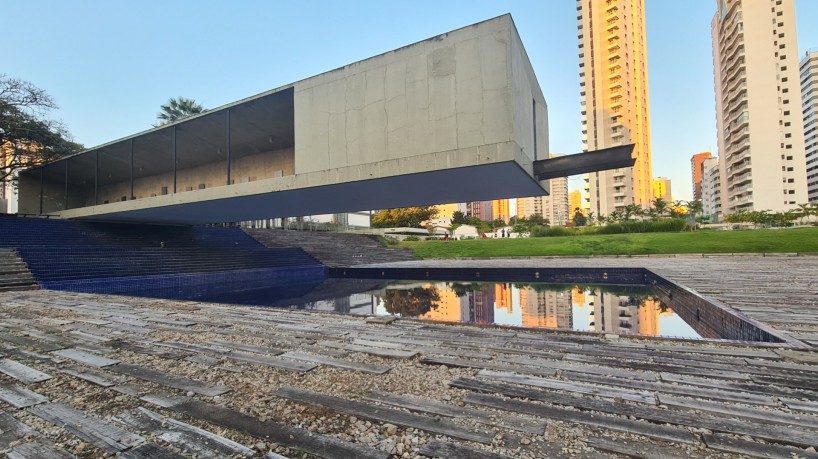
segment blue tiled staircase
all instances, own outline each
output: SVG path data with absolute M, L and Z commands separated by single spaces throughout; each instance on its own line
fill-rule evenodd
M 225 228 L 89 223 L 48 219 L 0 217 L 0 248 L 15 249 L 42 288 L 97 293 L 106 293 L 179 298 L 193 298 L 223 288 L 248 289 L 303 282 L 315 282 L 325 277 L 325 266 L 299 248 L 266 248 L 238 228 Z

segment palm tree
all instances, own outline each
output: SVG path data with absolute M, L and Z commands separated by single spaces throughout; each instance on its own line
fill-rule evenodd
M 656 217 L 659 218 L 663 217 L 668 211 L 669 205 L 666 201 L 661 198 L 658 198 L 653 201 L 653 206 L 652 208 L 655 213 Z
M 160 106 L 160 113 L 157 114 L 157 117 L 160 121 L 159 125 L 162 125 L 174 122 L 206 111 L 201 105 L 194 100 L 181 97 L 176 98 L 170 98 L 168 103 Z
M 629 204 L 623 209 L 624 219 L 626 220 L 630 220 L 632 216 L 640 216 L 643 212 L 642 207 L 635 204 Z
M 814 210 L 815 210 L 814 205 L 814 204 L 808 203 L 804 204 L 798 204 L 799 210 L 800 223 L 803 224 L 804 217 L 808 217 L 813 214 Z
M 594 212 L 590 211 L 589 211 L 587 215 L 588 222 L 589 226 L 593 226 L 595 216 Z

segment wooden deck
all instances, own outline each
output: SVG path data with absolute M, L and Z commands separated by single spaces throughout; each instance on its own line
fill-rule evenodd
M 818 350 L 654 339 L 616 338 L 577 333 L 443 325 L 402 319 L 387 324 L 369 323 L 361 317 L 50 291 L 0 292 L 0 452 L 16 457 L 97 457 L 107 453 L 131 458 L 168 457 L 314 457 L 334 458 L 441 457 L 449 458 L 636 457 L 818 457 Z M 818 345 L 818 257 L 689 258 L 476 260 L 406 263 L 427 266 L 643 266 L 737 309 L 812 346 Z

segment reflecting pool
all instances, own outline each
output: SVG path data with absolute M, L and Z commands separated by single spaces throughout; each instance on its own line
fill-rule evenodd
M 358 314 L 394 315 L 439 321 L 534 328 L 549 328 L 582 331 L 591 331 L 629 335 L 658 336 L 700 339 L 701 335 L 672 310 L 672 300 L 647 286 L 589 285 L 576 285 L 535 283 L 382 280 L 376 279 L 345 279 L 331 278 L 315 284 L 302 284 L 281 288 L 258 289 L 214 295 L 203 295 L 194 299 L 215 302 Z

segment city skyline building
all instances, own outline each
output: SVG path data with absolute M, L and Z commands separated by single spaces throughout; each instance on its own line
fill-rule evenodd
M 579 190 L 574 190 L 569 193 L 569 219 L 572 219 L 578 208 L 583 215 L 587 216 L 587 210 L 583 207 L 582 192 Z
M 664 177 L 658 177 L 651 180 L 651 191 L 652 201 L 660 198 L 667 202 L 671 203 L 673 201 L 672 197 L 671 184 L 671 179 Z
M 818 202 L 818 51 L 812 51 L 806 53 L 799 66 L 802 97 L 802 107 L 804 130 L 805 153 L 808 195 L 808 202 Z
M 633 167 L 585 174 L 583 208 L 599 215 L 606 215 L 629 204 L 648 205 L 651 199 L 650 183 L 652 178 L 651 161 L 647 61 L 644 0 L 579 0 L 577 4 L 582 128 L 582 141 L 585 150 L 595 150 L 633 143 L 636 161 Z
M 702 173 L 702 180 L 701 184 L 702 192 L 702 203 L 703 215 L 711 217 L 711 222 L 715 222 L 720 220 L 722 215 L 721 199 L 720 195 L 721 189 L 719 162 L 718 157 L 712 156 L 704 160 L 701 165 Z
M 801 100 L 794 0 L 759 1 L 737 0 L 720 0 L 711 24 L 716 104 L 717 131 L 720 162 L 722 212 L 727 215 L 738 211 L 766 210 L 777 212 L 793 209 L 807 200 L 803 119 L 801 115 Z
M 491 203 L 492 220 L 502 220 L 506 223 L 509 223 L 511 217 L 510 208 L 510 199 L 501 199 L 497 200 L 492 200 Z
M 693 200 L 702 200 L 702 190 L 701 186 L 702 178 L 702 163 L 708 158 L 710 158 L 714 155 L 709 151 L 705 151 L 694 155 L 691 158 L 691 172 L 692 182 Z
M 571 218 L 568 197 L 568 179 L 563 177 L 549 180 L 549 186 L 551 191 L 551 195 L 520 198 L 516 199 L 517 210 L 516 214 L 518 218 L 528 218 L 535 214 L 539 214 L 543 218 L 548 220 L 551 225 L 564 226 Z

